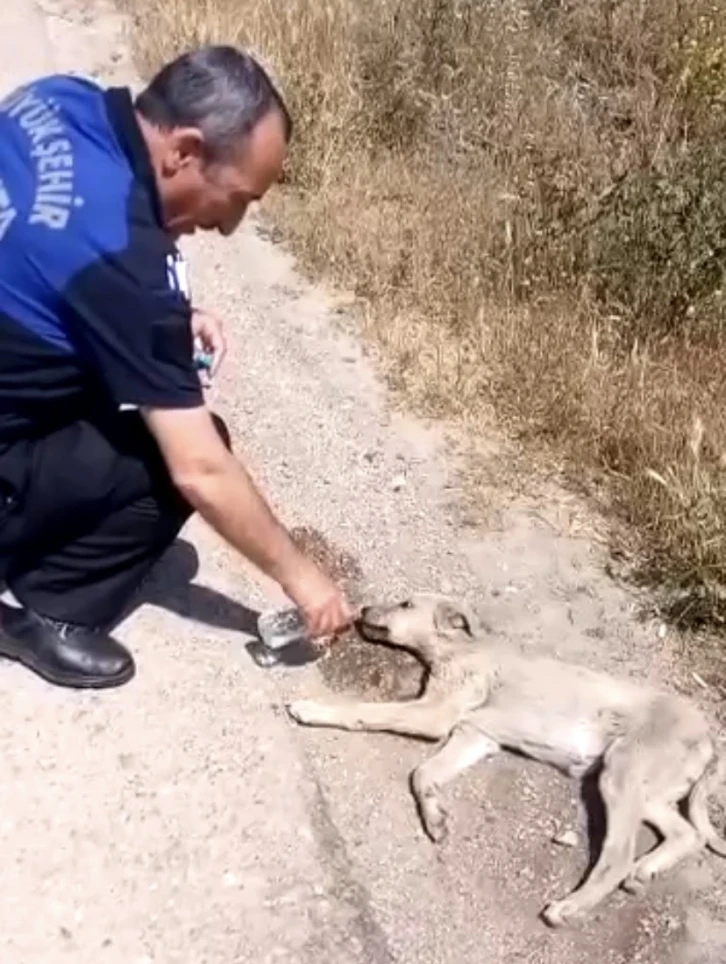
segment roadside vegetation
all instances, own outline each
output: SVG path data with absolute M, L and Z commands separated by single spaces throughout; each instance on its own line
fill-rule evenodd
M 308 271 L 340 283 L 357 294 L 395 384 L 427 412 L 466 417 L 470 427 L 493 406 L 505 428 L 605 503 L 638 577 L 656 589 L 673 617 L 688 625 L 723 623 L 726 608 L 726 0 L 339 0 L 124 0 L 134 16 L 137 60 L 144 70 L 189 45 L 214 40 L 251 46 L 279 77 L 297 126 L 287 180 L 269 213 Z

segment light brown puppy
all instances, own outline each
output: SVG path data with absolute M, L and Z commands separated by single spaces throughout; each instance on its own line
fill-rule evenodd
M 705 846 L 726 858 L 726 842 L 718 836 L 709 819 L 706 802 L 719 770 L 716 748 L 707 721 L 696 706 L 684 698 L 551 658 L 527 658 L 510 647 L 486 638 L 473 613 L 460 604 L 436 597 L 423 596 L 389 607 L 363 609 L 358 629 L 366 640 L 404 648 L 418 656 L 429 671 L 425 692 L 419 699 L 405 702 L 363 702 L 351 700 L 295 701 L 287 709 L 298 723 L 351 730 L 384 731 L 442 742 L 435 754 L 412 773 L 411 784 L 424 828 L 433 841 L 441 841 L 446 835 L 446 814 L 438 798 L 441 787 L 466 768 L 502 749 L 511 749 L 551 765 L 577 779 L 598 767 L 598 785 L 606 809 L 607 831 L 599 859 L 581 888 L 544 908 L 543 918 L 554 927 L 584 916 L 619 885 L 633 891 Z M 636 861 L 636 837 L 642 821 L 656 828 L 664 840 Z

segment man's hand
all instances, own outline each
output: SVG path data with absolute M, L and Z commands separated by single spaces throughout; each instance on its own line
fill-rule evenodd
M 227 350 L 227 345 L 222 322 L 217 317 L 199 309 L 194 309 L 191 322 L 192 334 L 195 341 L 204 353 L 212 357 L 212 366 L 208 374 L 208 380 L 215 377 L 221 365 Z
M 309 635 L 313 638 L 332 636 L 346 629 L 352 622 L 353 614 L 350 606 L 343 592 L 329 577 L 310 560 L 306 559 L 298 565 L 292 577 L 283 586 L 285 591 L 299 608 L 304 615 Z

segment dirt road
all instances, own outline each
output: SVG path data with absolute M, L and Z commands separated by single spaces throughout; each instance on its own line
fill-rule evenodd
M 469 775 L 449 791 L 452 839 L 439 851 L 422 837 L 407 790 L 407 773 L 428 749 L 399 739 L 296 729 L 281 709 L 288 697 L 332 688 L 400 692 L 412 687 L 412 667 L 351 643 L 312 667 L 267 671 L 255 667 L 245 649 L 253 614 L 266 599 L 246 567 L 196 519 L 160 569 L 144 604 L 119 631 L 138 659 L 138 676 L 128 687 L 102 695 L 56 691 L 14 665 L 0 665 L 3 806 L 0 810 L 0 961 L 4 964 L 273 964 L 524 964 L 711 964 L 726 959 L 725 870 L 707 856 L 691 862 L 641 900 L 618 895 L 587 926 L 553 935 L 536 920 L 544 900 L 573 886 L 585 865 L 585 845 L 570 850 L 551 843 L 556 830 L 582 827 L 576 789 L 541 769 L 506 757 Z M 324 295 L 301 282 L 287 256 L 252 222 L 235 240 L 195 242 L 188 247 L 197 302 L 227 317 L 232 344 L 227 366 L 211 396 L 214 406 L 229 420 L 237 445 L 286 519 L 336 564 L 358 596 L 390 596 L 416 588 L 453 590 L 472 600 L 490 625 L 518 645 L 549 649 L 623 672 L 682 681 L 690 675 L 674 661 L 674 642 L 654 624 L 636 621 L 634 601 L 604 575 L 604 559 L 577 504 L 554 490 L 539 507 L 517 502 L 480 525 L 463 516 L 455 458 L 438 433 L 395 412 L 356 335 L 344 333 Z M 37 73 L 62 70 L 94 74 L 106 82 L 135 82 L 121 34 L 122 20 L 109 6 L 65 0 L 4 0 L 0 10 L 0 84 L 4 90 Z

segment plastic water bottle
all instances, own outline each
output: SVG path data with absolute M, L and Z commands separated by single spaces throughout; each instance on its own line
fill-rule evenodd
M 297 665 L 309 662 L 317 658 L 318 653 L 308 638 L 305 622 L 301 612 L 295 607 L 268 610 L 259 616 L 257 626 L 259 642 L 251 644 L 249 648 L 252 656 L 259 665 L 267 667 L 281 663 L 289 665 Z
M 195 369 L 199 371 L 210 371 L 213 366 L 214 360 L 213 355 L 200 350 L 195 352 L 193 360 Z

